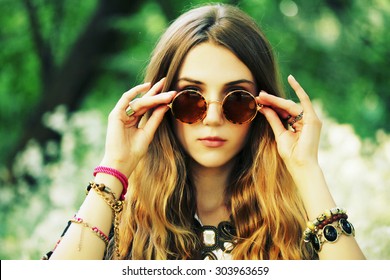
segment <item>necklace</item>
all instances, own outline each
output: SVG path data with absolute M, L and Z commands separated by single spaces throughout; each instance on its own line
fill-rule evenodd
M 231 253 L 235 245 L 234 238 L 236 234 L 235 228 L 231 222 L 227 221 L 223 221 L 219 223 L 217 227 L 209 225 L 202 226 L 200 222 L 197 217 L 195 217 L 196 225 L 196 231 L 200 239 L 202 246 L 201 251 L 202 259 L 214 260 L 218 259 L 215 253 L 216 250 L 222 250 L 223 253 Z

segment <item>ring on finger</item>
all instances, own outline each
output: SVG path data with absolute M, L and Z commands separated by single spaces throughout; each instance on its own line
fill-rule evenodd
M 303 115 L 303 111 L 301 111 L 301 113 L 297 115 L 297 116 L 292 119 L 294 120 L 291 120 L 288 124 L 291 126 L 302 119 Z
M 129 105 L 126 110 L 126 115 L 130 117 L 131 116 L 135 114 L 135 110 L 133 109 L 131 105 L 134 103 L 134 100 L 130 102 Z

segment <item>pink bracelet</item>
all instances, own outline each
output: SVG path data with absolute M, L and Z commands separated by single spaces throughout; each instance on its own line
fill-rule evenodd
M 127 193 L 128 185 L 128 179 L 124 174 L 117 170 L 109 167 L 101 166 L 97 166 L 94 170 L 93 176 L 96 176 L 97 173 L 103 173 L 111 175 L 115 177 L 122 183 L 123 187 L 122 194 L 121 192 L 120 200 L 124 200 L 125 198 L 125 194 Z

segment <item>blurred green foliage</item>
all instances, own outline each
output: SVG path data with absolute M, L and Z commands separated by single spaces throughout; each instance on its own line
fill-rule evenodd
M 40 193 L 39 187 L 51 178 L 35 176 L 34 172 L 27 171 L 23 174 L 15 172 L 13 166 L 19 152 L 23 150 L 31 139 L 36 139 L 41 146 L 42 164 L 55 160 L 61 160 L 60 144 L 62 133 L 45 124 L 46 114 L 65 107 L 65 117 L 70 118 L 74 113 L 94 109 L 106 116 L 123 92 L 142 81 L 144 68 L 157 39 L 169 23 L 182 12 L 195 5 L 217 1 L 148 0 L 144 1 L 73 0 L 61 1 L 35 0 L 0 0 L 0 164 L 0 184 L 2 191 L 1 209 L 2 223 L 0 234 L 3 240 L 15 239 L 11 229 L 21 228 L 5 214 L 16 211 L 18 217 L 23 215 L 12 202 L 17 196 L 21 199 L 19 203 L 28 203 L 31 192 Z M 389 132 L 390 83 L 387 75 L 390 55 L 388 29 L 390 25 L 390 2 L 386 0 L 361 1 L 345 0 L 308 1 L 300 0 L 242 0 L 238 1 L 218 1 L 236 4 L 255 18 L 270 40 L 277 55 L 283 80 L 291 73 L 298 79 L 313 99 L 320 101 L 326 113 L 339 122 L 351 124 L 360 137 L 376 140 L 377 131 Z M 25 228 L 23 236 L 27 236 L 41 216 L 37 215 Z M 80 146 L 75 162 L 82 162 L 87 147 Z M 0 258 L 18 258 L 19 254 L 8 254 L 6 249 Z M 3 192 L 7 186 L 18 186 L 14 189 Z M 98 34 L 109 40 L 99 41 Z M 292 100 L 295 95 L 289 90 Z

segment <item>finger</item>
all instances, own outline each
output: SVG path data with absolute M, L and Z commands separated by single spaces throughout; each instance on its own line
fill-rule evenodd
M 165 114 L 169 109 L 169 107 L 167 106 L 162 105 L 162 106 L 157 107 L 153 112 L 143 127 L 143 129 L 148 138 L 149 142 L 151 141 L 154 136 L 155 132 L 162 121 L 163 118 Z
M 163 78 L 152 86 L 152 88 L 143 96 L 152 96 L 158 94 L 156 93 L 160 93 L 164 85 L 166 79 L 165 77 Z
M 138 116 L 142 115 L 148 111 L 149 110 L 159 105 L 166 104 L 170 103 L 174 97 L 176 93 L 176 91 L 171 91 L 167 92 L 164 92 L 160 94 L 153 96 L 153 95 L 141 97 L 130 102 L 130 105 L 135 114 L 132 115 Z
M 280 108 L 274 107 L 264 104 L 261 103 L 259 97 L 255 97 L 260 107 L 265 106 L 271 107 L 278 115 L 282 121 L 286 121 L 290 119 L 292 116 L 285 110 Z
M 148 110 L 144 110 L 140 111 L 141 107 L 137 104 L 140 99 L 141 98 L 136 98 L 132 100 L 131 100 L 128 105 L 125 111 L 128 116 L 139 116 L 145 113 Z M 165 78 L 162 78 L 161 80 L 156 83 L 149 89 L 147 93 L 145 93 L 142 97 L 144 101 L 145 100 L 149 97 L 156 95 L 158 93 L 160 93 L 163 87 L 165 82 Z
M 302 127 L 299 127 L 299 123 L 296 129 L 300 130 L 304 133 L 311 134 L 310 140 L 313 147 L 318 147 L 320 136 L 320 132 L 322 125 L 322 123 L 315 112 L 309 97 L 305 91 L 295 79 L 292 75 L 289 75 L 288 80 L 289 83 L 297 95 L 303 108 L 304 114 L 303 123 Z
M 263 106 L 259 111 L 265 116 L 271 127 L 274 133 L 276 138 L 277 138 L 281 135 L 287 131 L 287 130 L 283 124 L 275 110 L 271 109 L 273 108 Z
M 288 81 L 290 85 L 293 89 L 297 95 L 299 99 L 305 113 L 305 117 L 312 117 L 317 118 L 317 116 L 315 112 L 309 97 L 307 93 L 305 91 L 292 75 L 288 75 Z
M 141 94 L 150 89 L 150 83 L 145 83 L 136 86 L 129 90 L 124 93 L 117 103 L 115 107 L 120 111 L 121 111 L 125 110 L 128 106 L 130 101 L 134 99 L 136 96 Z
M 289 121 L 287 120 L 291 119 L 292 115 L 283 109 L 277 108 L 273 108 L 272 106 L 272 108 L 278 115 L 281 119 L 283 121 Z
M 265 106 L 272 107 L 272 109 L 276 111 L 283 118 L 287 118 L 288 115 L 295 116 L 293 115 L 298 115 L 301 111 L 301 107 L 296 103 L 294 101 L 285 99 L 274 95 L 269 94 L 264 91 L 261 91 L 258 98 L 257 99 L 259 103 Z
M 303 123 L 301 122 L 297 122 L 295 123 L 292 125 L 291 126 L 291 127 L 295 133 L 296 132 L 302 131 L 303 125 Z

